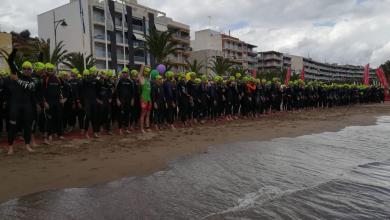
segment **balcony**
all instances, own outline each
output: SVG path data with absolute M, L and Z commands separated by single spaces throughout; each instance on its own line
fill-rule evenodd
M 138 31 L 143 33 L 144 31 L 144 27 L 142 26 L 133 24 L 133 29 L 134 31 Z
M 134 56 L 134 61 L 139 62 L 145 62 L 145 57 L 143 56 L 136 56 L 138 55 Z

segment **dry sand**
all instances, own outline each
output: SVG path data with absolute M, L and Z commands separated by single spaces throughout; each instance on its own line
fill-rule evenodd
M 41 146 L 36 148 L 37 152 L 29 155 L 22 147 L 18 148 L 16 154 L 12 156 L 5 156 L 5 149 L 0 154 L 0 202 L 36 192 L 64 188 L 85 187 L 126 177 L 147 175 L 159 170 L 164 169 L 169 161 L 181 156 L 189 156 L 195 154 L 207 153 L 207 147 L 212 145 L 246 141 L 262 141 L 280 137 L 294 137 L 306 134 L 318 133 L 326 131 L 337 131 L 351 125 L 369 125 L 375 123 L 377 116 L 390 115 L 390 104 L 375 104 L 331 109 L 289 113 L 279 113 L 265 116 L 259 119 L 243 120 L 225 122 L 209 123 L 205 125 L 178 129 L 174 131 L 167 130 L 145 134 L 133 134 L 125 136 L 108 136 L 95 140 L 76 140 L 57 142 L 55 146 Z

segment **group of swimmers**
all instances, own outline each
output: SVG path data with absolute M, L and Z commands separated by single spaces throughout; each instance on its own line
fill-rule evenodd
M 39 133 L 43 138 L 43 143 L 49 145 L 53 144 L 53 138 L 64 139 L 64 134 L 78 128 L 86 138 L 89 138 L 88 128 L 92 127 L 93 137 L 97 139 L 102 131 L 113 134 L 113 127 L 117 128 L 120 135 L 130 133 L 139 127 L 141 132 L 150 132 L 152 127 L 158 130 L 167 127 L 175 129 L 175 123 L 180 123 L 184 126 L 190 126 L 194 123 L 202 124 L 207 120 L 234 120 L 240 118 L 251 118 L 278 111 L 290 111 L 319 108 L 327 108 L 364 103 L 379 103 L 384 101 L 384 89 L 378 86 L 371 86 L 340 84 L 327 84 L 314 81 L 306 83 L 301 80 L 291 82 L 287 85 L 282 85 L 277 77 L 271 81 L 263 80 L 239 73 L 229 76 L 216 76 L 212 78 L 192 72 L 175 74 L 172 70 L 161 74 L 146 66 L 141 66 L 139 70 L 130 70 L 124 67 L 119 74 L 114 75 L 112 71 L 101 71 L 94 67 L 81 71 L 74 68 L 70 72 L 62 71 L 57 73 L 55 65 L 48 63 L 44 64 L 39 62 L 33 64 L 28 61 L 24 62 L 20 70 L 14 63 L 16 48 L 9 56 L 10 75 L 0 74 L 0 138 L 2 131 L 7 131 L 8 137 L 8 154 L 13 154 L 14 150 L 13 146 L 18 133 L 22 131 L 26 149 L 30 152 L 34 152 L 35 135 Z

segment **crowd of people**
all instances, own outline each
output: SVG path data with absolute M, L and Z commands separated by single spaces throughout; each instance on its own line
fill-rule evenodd
M 95 66 L 80 73 L 77 69 L 73 69 L 69 72 L 56 72 L 56 68 L 53 64 L 37 62 L 33 64 L 28 61 L 24 62 L 20 69 L 14 64 L 15 48 L 8 59 L 11 71 L 9 75 L 0 75 L 0 138 L 2 132 L 8 134 L 8 154 L 13 154 L 15 139 L 19 133 L 23 133 L 23 138 L 27 151 L 33 152 L 37 133 L 42 135 L 44 144 L 51 145 L 54 138 L 64 139 L 64 134 L 75 129 L 80 130 L 86 138 L 89 138 L 89 129 L 92 128 L 94 138 L 99 138 L 99 134 L 103 131 L 113 135 L 113 128 L 117 128 L 120 135 L 127 133 L 139 128 L 141 132 L 152 132 L 151 128 L 160 129 L 167 127 L 175 129 L 175 123 L 180 123 L 184 126 L 190 126 L 194 123 L 202 124 L 207 120 L 235 120 L 239 118 L 253 118 L 261 115 L 278 111 L 292 111 L 319 108 L 328 108 L 365 103 L 379 103 L 384 101 L 384 91 L 381 87 L 373 86 L 338 84 L 327 84 L 319 82 L 305 82 L 301 80 L 291 82 L 287 85 L 281 84 L 277 78 L 269 81 L 259 79 L 237 73 L 227 77 L 217 76 L 212 78 L 192 72 L 188 73 L 175 73 L 168 71 L 162 74 L 158 74 L 149 67 L 143 66 L 138 70 L 130 70 L 125 68 L 115 76 L 112 71 L 99 71 Z

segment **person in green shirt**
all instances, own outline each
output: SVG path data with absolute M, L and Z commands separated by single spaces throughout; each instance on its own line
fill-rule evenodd
M 141 87 L 141 95 L 140 99 L 141 103 L 141 111 L 140 124 L 141 132 L 145 134 L 145 130 L 147 131 L 151 131 L 150 128 L 150 113 L 152 108 L 151 99 L 151 87 L 150 76 L 151 68 L 148 66 L 144 66 L 142 65 L 138 75 L 139 80 Z

